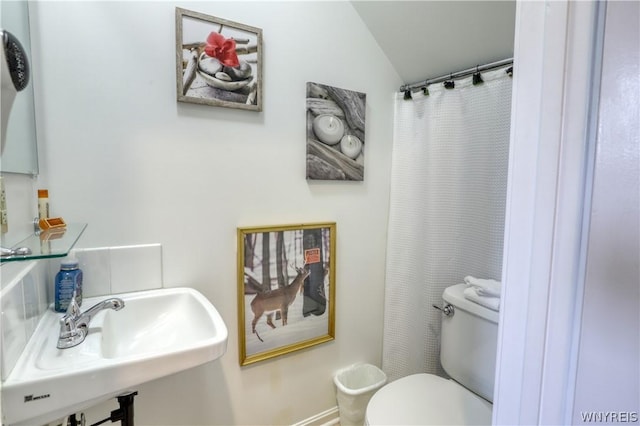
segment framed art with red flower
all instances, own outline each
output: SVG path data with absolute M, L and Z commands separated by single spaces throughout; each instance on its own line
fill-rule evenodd
M 177 101 L 257 111 L 262 111 L 262 29 L 180 8 L 176 8 L 176 73 Z

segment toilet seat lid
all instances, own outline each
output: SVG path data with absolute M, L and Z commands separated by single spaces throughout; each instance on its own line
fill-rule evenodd
M 474 394 L 454 381 L 430 374 L 415 374 L 397 380 L 385 386 L 373 395 L 367 407 L 366 414 L 366 425 L 407 425 L 416 424 L 425 425 L 429 424 L 436 425 L 490 425 L 492 418 L 492 405 L 487 401 Z

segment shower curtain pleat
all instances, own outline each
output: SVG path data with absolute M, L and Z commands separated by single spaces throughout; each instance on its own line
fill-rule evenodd
M 396 95 L 392 174 L 386 272 L 383 354 L 382 366 L 390 381 L 413 373 L 424 372 L 445 375 L 439 361 L 440 313 L 431 304 L 442 305 L 442 293 L 446 287 L 462 282 L 465 275 L 501 280 L 501 272 L 507 176 L 512 79 L 502 69 L 483 73 L 484 84 L 473 86 L 471 77 L 456 82 L 456 89 L 448 90 L 439 85 L 429 87 L 430 96 L 415 92 L 412 100 L 404 100 L 402 92 Z

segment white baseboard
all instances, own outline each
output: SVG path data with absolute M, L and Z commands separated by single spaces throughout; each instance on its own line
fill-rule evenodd
M 296 423 L 291 426 L 330 426 L 339 424 L 339 411 L 337 406 L 336 406 Z

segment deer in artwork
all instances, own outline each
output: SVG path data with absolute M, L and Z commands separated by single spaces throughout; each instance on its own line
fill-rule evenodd
M 257 294 L 251 302 L 250 306 L 254 315 L 252 322 L 252 331 L 263 343 L 263 339 L 260 337 L 255 328 L 258 321 L 266 311 L 267 323 L 271 328 L 276 328 L 273 322 L 273 313 L 280 310 L 283 326 L 287 325 L 288 309 L 295 299 L 298 293 L 302 293 L 304 280 L 309 276 L 310 272 L 304 264 L 302 268 L 296 268 L 297 275 L 291 283 L 283 287 L 273 290 Z

